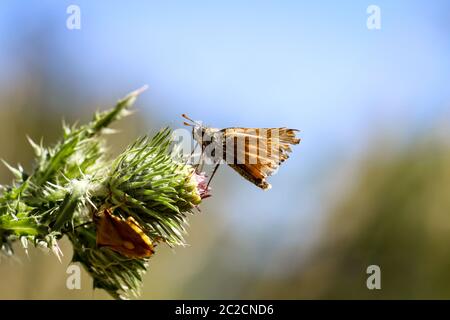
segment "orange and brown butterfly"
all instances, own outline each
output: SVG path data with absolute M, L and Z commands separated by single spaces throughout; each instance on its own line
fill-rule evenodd
M 154 245 L 149 237 L 145 233 L 143 229 L 133 217 L 129 216 L 127 219 L 114 215 L 112 206 L 111 208 L 106 206 L 99 209 L 94 215 L 94 222 L 96 226 L 96 238 L 97 246 L 102 247 L 107 247 L 121 254 L 130 258 L 147 258 L 154 254 Z
M 214 175 L 220 163 L 226 163 L 243 177 L 265 191 L 272 187 L 265 179 L 275 173 L 281 164 L 288 159 L 291 151 L 291 145 L 295 145 L 300 143 L 300 139 L 296 137 L 297 129 L 279 128 L 248 128 L 236 127 L 221 129 L 207 127 L 191 119 L 183 113 L 182 117 L 189 121 L 183 124 L 192 127 L 192 134 L 195 140 L 201 147 L 203 157 L 207 148 L 212 152 L 206 157 L 211 157 L 215 166 L 214 170 L 211 176 L 210 181 Z

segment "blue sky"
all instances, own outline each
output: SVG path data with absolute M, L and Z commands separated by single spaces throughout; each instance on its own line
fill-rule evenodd
M 449 80 L 449 28 L 445 11 L 449 6 L 443 1 L 395 1 L 377 1 L 382 11 L 382 30 L 370 32 L 366 27 L 368 1 L 319 1 L 312 4 L 298 1 L 251 1 L 243 3 L 234 1 L 208 3 L 199 1 L 121 1 L 31 1 L 25 6 L 15 1 L 3 1 L 0 7 L 0 43 L 3 48 L 21 31 L 35 28 L 47 20 L 52 28 L 51 35 L 67 57 L 65 63 L 79 70 L 77 82 L 88 83 L 89 90 L 123 92 L 147 83 L 152 87 L 146 98 L 168 106 L 163 110 L 158 110 L 163 118 L 172 119 L 184 111 L 217 127 L 237 125 L 260 126 L 286 125 L 301 128 L 308 134 L 323 132 L 347 139 L 354 134 L 353 130 L 361 130 L 372 117 L 403 117 L 423 116 L 444 104 L 449 95 L 446 87 Z M 79 5 L 82 13 L 82 30 L 70 31 L 65 28 L 66 6 L 72 3 Z M 14 55 L 8 56 L 7 49 L 0 62 L 1 68 L 14 67 Z
M 53 37 L 52 43 L 65 59 L 48 66 L 63 75 L 65 67 L 77 70 L 59 83 L 63 90 L 80 85 L 87 95 L 116 98 L 146 83 L 151 89 L 143 95 L 141 106 L 167 123 L 177 127 L 181 122 L 180 113 L 186 113 L 215 127 L 239 126 L 260 127 L 287 126 L 301 129 L 303 141 L 287 164 L 273 180 L 273 184 L 292 183 L 296 189 L 288 193 L 276 188 L 265 196 L 264 218 L 269 226 L 277 217 L 277 203 L 292 195 L 304 203 L 304 208 L 320 207 L 320 197 L 313 192 L 311 177 L 337 154 L 344 155 L 364 146 L 368 133 L 387 125 L 410 128 L 425 126 L 448 109 L 450 98 L 450 51 L 449 22 L 450 6 L 447 1 L 245 1 L 57 1 L 2 1 L 0 6 L 0 84 L 7 86 L 22 67 L 13 40 L 25 33 L 38 29 L 37 37 Z M 259 201 L 260 195 L 251 185 L 230 192 L 236 199 L 236 219 L 246 224 L 241 212 L 248 212 L 249 224 L 261 214 L 252 211 L 252 201 Z M 382 30 L 371 31 L 366 28 L 366 7 L 375 3 L 381 8 Z M 66 30 L 66 9 L 69 4 L 80 5 L 82 30 Z M 296 215 L 298 210 L 293 206 L 286 209 Z M 26 50 L 34 50 L 31 44 Z

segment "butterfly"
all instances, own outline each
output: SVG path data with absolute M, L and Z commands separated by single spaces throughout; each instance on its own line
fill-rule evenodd
M 249 128 L 235 127 L 220 129 L 207 127 L 191 119 L 184 114 L 181 116 L 190 122 L 184 122 L 185 125 L 192 127 L 192 135 L 194 139 L 202 148 L 201 159 L 205 157 L 212 162 L 215 166 L 210 178 L 208 186 L 221 163 L 226 163 L 244 178 L 251 182 L 263 190 L 267 190 L 272 187 L 265 179 L 275 173 L 283 162 L 288 159 L 291 151 L 291 145 L 295 145 L 300 143 L 300 139 L 296 137 L 297 129 L 279 128 Z
M 109 207 L 104 207 L 94 214 L 94 221 L 97 229 L 96 236 L 96 242 L 99 247 L 107 247 L 114 251 L 118 252 L 130 258 L 147 258 L 154 254 L 154 246 L 150 238 L 147 236 L 142 228 L 134 218 L 130 216 L 126 220 L 113 214 L 113 208 Z

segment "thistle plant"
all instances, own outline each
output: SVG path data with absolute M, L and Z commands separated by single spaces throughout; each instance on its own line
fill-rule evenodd
M 91 122 L 83 126 L 64 126 L 61 140 L 50 148 L 29 139 L 37 157 L 33 169 L 29 174 L 20 166 L 14 167 L 4 162 L 14 175 L 14 180 L 10 186 L 1 186 L 0 203 L 0 246 L 2 254 L 13 255 L 13 242 L 20 241 L 25 249 L 30 244 L 52 250 L 59 258 L 62 253 L 57 242 L 66 235 L 73 246 L 73 261 L 81 264 L 92 277 L 94 288 L 104 289 L 115 298 L 127 298 L 139 295 L 143 275 L 147 270 L 150 254 L 143 256 L 136 253 L 141 243 L 147 244 L 151 253 L 158 242 L 171 246 L 184 245 L 187 218 L 209 193 L 204 177 L 177 155 L 170 128 L 165 128 L 153 137 L 141 137 L 115 159 L 108 158 L 104 135 L 111 132 L 108 125 L 130 113 L 130 109 L 141 90 L 137 90 L 119 101 L 113 109 L 95 114 Z M 97 222 L 103 209 L 108 211 L 110 221 Z M 101 236 L 107 237 L 109 242 L 98 243 Z

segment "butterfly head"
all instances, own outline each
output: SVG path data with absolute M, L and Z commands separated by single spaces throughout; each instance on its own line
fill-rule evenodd
M 181 114 L 183 115 L 181 116 L 190 122 L 184 122 L 184 125 L 192 127 L 192 135 L 196 141 L 201 141 L 204 134 L 207 128 L 200 123 L 195 121 L 190 118 L 185 114 Z

